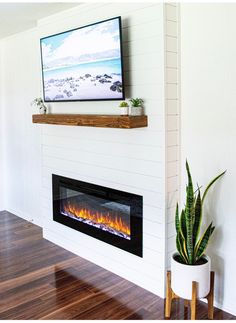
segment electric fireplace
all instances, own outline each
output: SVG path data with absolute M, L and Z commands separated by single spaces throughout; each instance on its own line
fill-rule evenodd
M 88 235 L 136 255 L 142 257 L 142 213 L 143 205 L 142 196 L 105 187 L 64 177 L 52 174 L 53 186 L 53 220 Z

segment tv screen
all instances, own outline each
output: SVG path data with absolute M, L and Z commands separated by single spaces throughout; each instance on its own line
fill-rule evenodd
M 122 54 L 121 27 L 121 17 L 117 17 L 111 19 L 40 39 L 42 68 L 43 92 L 45 102 L 68 101 L 112 100 L 121 100 L 125 98 L 124 92 Z

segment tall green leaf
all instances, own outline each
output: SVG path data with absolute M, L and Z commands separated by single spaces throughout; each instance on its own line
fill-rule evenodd
M 191 175 L 190 172 L 188 163 L 186 160 L 186 167 L 188 178 L 187 192 L 186 203 L 185 215 L 186 217 L 187 240 L 187 250 L 189 258 L 189 264 L 193 264 L 194 251 L 193 238 L 193 229 L 194 209 L 194 192 Z
M 182 233 L 186 240 L 187 235 L 186 222 L 185 214 L 185 210 L 182 210 L 180 218 L 180 229 Z
M 205 190 L 202 198 L 202 205 L 208 192 L 211 186 L 222 176 L 226 173 L 226 170 L 220 174 L 213 179 L 208 185 Z
M 179 216 L 179 211 L 178 204 L 177 202 L 176 208 L 175 221 L 176 233 L 178 233 L 180 225 Z
M 196 261 L 201 258 L 205 251 L 208 244 L 210 238 L 215 228 L 215 227 L 212 226 L 212 223 L 211 223 L 206 230 L 199 241 L 196 247 L 195 254 L 195 261 Z
M 186 252 L 184 250 L 184 242 L 181 236 L 180 230 L 177 234 L 176 239 L 176 246 L 180 256 L 183 262 L 184 263 L 188 263 L 188 259 L 186 255 Z
M 193 242 L 194 248 L 197 241 L 199 235 L 202 218 L 202 203 L 200 189 L 198 189 L 198 193 L 197 198 L 195 204 L 195 213 L 194 217 L 193 234 Z

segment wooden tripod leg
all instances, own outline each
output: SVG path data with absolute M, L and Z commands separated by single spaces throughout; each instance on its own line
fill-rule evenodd
M 212 270 L 210 278 L 210 291 L 207 297 L 208 303 L 208 319 L 209 319 L 213 320 L 214 312 L 214 304 L 213 306 L 214 300 L 214 273 Z
M 166 288 L 166 297 L 165 312 L 165 316 L 166 318 L 170 318 L 171 310 L 172 297 L 171 282 L 171 272 L 169 271 L 167 271 L 167 275 Z
M 196 311 L 197 295 L 197 282 L 193 281 L 192 284 L 192 293 L 191 308 L 191 320 L 196 320 Z

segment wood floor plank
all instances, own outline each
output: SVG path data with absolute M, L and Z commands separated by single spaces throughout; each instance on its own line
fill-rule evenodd
M 8 319 L 51 319 L 80 319 L 93 320 L 98 319 L 103 320 L 108 319 L 115 320 L 151 320 L 164 319 L 164 300 L 149 292 L 104 269 L 61 248 L 42 238 L 42 229 L 8 212 L 0 212 L 0 320 Z M 189 310 L 184 310 L 183 301 L 173 301 L 171 319 L 186 319 L 190 317 Z M 207 304 L 198 301 L 197 310 L 198 319 L 207 319 Z M 216 308 L 214 319 L 236 319 L 233 315 L 224 312 Z

